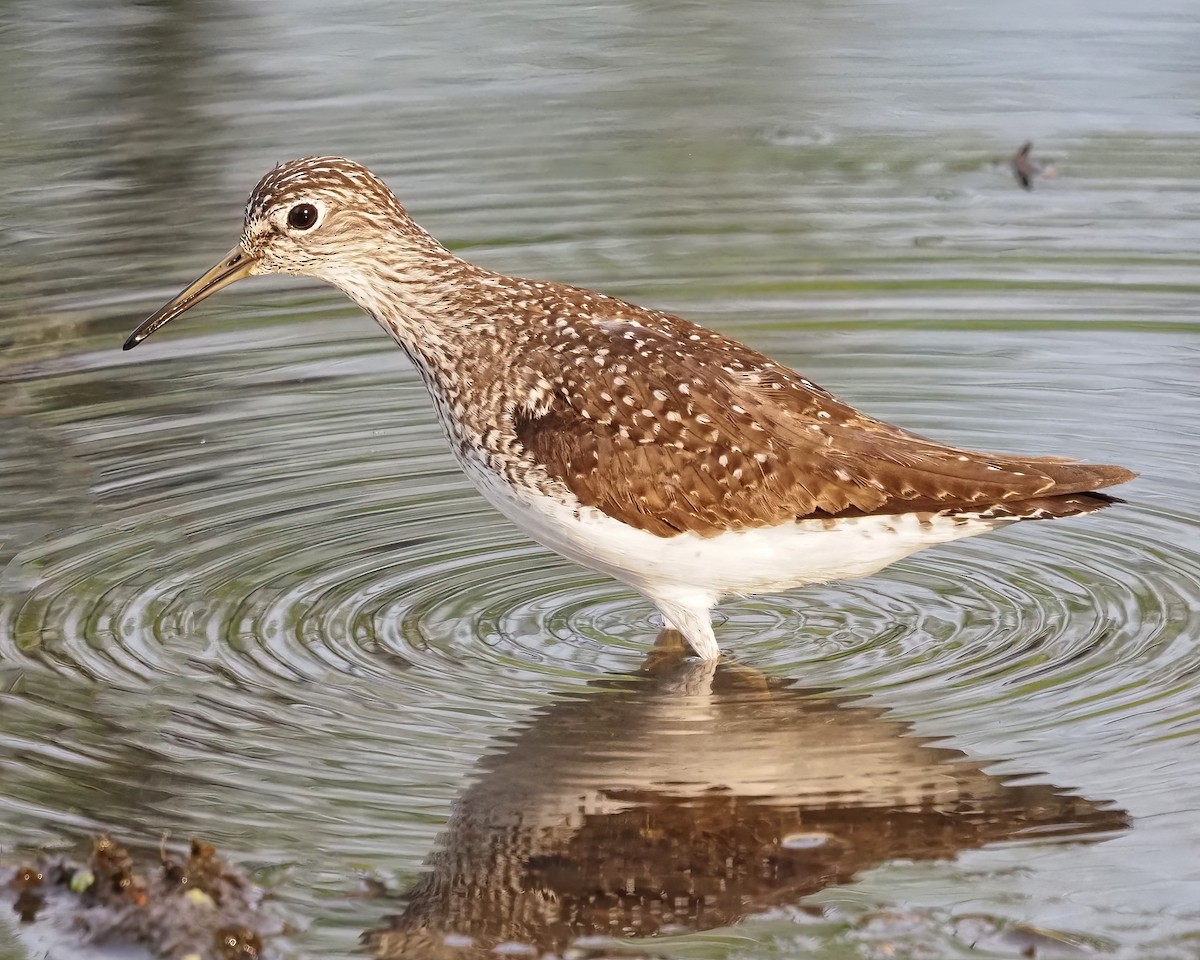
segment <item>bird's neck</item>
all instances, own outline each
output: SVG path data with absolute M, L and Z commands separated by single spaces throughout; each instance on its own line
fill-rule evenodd
M 425 343 L 449 335 L 457 339 L 468 332 L 476 320 L 468 306 L 473 301 L 472 291 L 488 272 L 456 256 L 423 231 L 418 235 L 407 234 L 401 242 L 381 247 L 371 256 L 363 259 L 331 280 L 346 294 L 373 317 L 406 349 L 417 350 Z
M 406 350 L 434 392 L 449 390 L 456 381 L 492 375 L 491 368 L 503 362 L 501 345 L 507 340 L 497 328 L 497 311 L 489 308 L 496 295 L 497 275 L 458 257 L 423 231 L 419 237 L 406 236 L 402 245 L 382 249 L 336 280 L 336 284 L 369 314 Z
M 431 395 L 439 421 L 453 449 L 465 463 L 483 455 L 484 437 L 500 418 L 506 402 L 506 385 L 524 340 L 508 324 L 506 311 L 496 308 L 503 277 L 461 259 L 439 245 L 428 247 L 417 254 L 407 245 L 404 250 L 377 263 L 364 263 L 355 275 L 337 285 L 377 320 L 409 356 Z

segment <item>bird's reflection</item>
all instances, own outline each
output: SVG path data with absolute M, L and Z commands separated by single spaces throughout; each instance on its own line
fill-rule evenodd
M 462 797 L 426 873 L 407 893 L 405 910 L 365 937 L 376 957 L 433 959 L 484 956 L 500 943 L 521 943 L 557 953 L 582 936 L 640 937 L 723 926 L 775 905 L 787 904 L 887 860 L 951 858 L 959 851 L 1028 835 L 1093 837 L 1128 825 L 1122 812 L 1041 784 L 1014 785 L 985 772 L 958 750 L 931 745 L 880 709 L 778 682 L 734 663 L 707 664 L 685 659 L 680 647 L 669 642 L 658 648 L 638 675 L 599 683 L 583 696 L 546 707 L 503 751 L 482 761 L 477 781 Z

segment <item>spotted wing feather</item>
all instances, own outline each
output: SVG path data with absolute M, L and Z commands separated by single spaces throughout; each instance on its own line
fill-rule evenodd
M 579 501 L 633 526 L 664 537 L 688 531 L 707 537 L 728 530 L 779 524 L 795 519 L 928 511 L 976 511 L 1001 504 L 998 515 L 1021 515 L 1014 503 L 1088 491 L 1130 479 L 1134 475 L 1119 467 L 1079 464 L 1056 458 L 1024 458 L 959 450 L 863 415 L 811 382 L 742 345 L 668 315 L 658 316 L 680 328 L 664 330 L 616 319 L 574 330 L 570 349 L 543 347 L 560 355 L 561 372 L 543 378 L 529 392 L 530 400 L 512 411 L 514 436 L 551 479 L 565 485 Z M 532 357 L 532 369 L 555 369 Z

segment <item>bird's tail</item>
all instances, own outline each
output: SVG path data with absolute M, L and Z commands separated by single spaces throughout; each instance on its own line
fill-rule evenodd
M 983 518 L 1001 520 L 1032 520 L 1055 519 L 1092 513 L 1114 504 L 1126 502 L 1108 494 L 1091 491 L 1082 492 L 1038 497 L 1017 501 L 995 503 L 977 513 Z M 1111 483 L 1119 483 L 1123 480 L 1112 480 Z

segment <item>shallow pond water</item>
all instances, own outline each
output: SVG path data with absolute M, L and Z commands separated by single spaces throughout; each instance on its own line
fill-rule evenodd
M 1183 0 L 1012 6 L 847 3 L 343 4 L 292 3 L 16 4 L 2 37 L 0 277 L 0 863 L 41 847 L 75 849 L 101 829 L 144 851 L 196 833 L 252 869 L 300 924 L 285 952 L 318 956 L 376 955 L 437 957 L 447 932 L 474 937 L 478 954 L 510 940 L 560 952 L 582 935 L 653 936 L 649 950 L 677 957 L 1077 955 L 1193 957 L 1200 924 L 1200 535 L 1193 494 L 1200 453 L 1200 164 L 1200 15 Z M 463 255 L 509 273 L 565 280 L 687 315 L 752 343 L 874 414 L 961 445 L 1117 461 L 1143 473 L 1119 507 L 1074 522 L 1031 524 L 918 555 L 870 579 L 724 604 L 718 638 L 737 659 L 714 676 L 652 646 L 657 627 L 647 602 L 534 546 L 487 507 L 453 465 L 412 367 L 373 323 L 330 289 L 265 279 L 224 292 L 129 354 L 119 344 L 136 323 L 233 244 L 247 190 L 274 161 L 327 150 L 359 158 L 385 176 L 420 222 Z M 1024 139 L 1055 172 L 1024 192 L 1006 160 Z M 40 940 L 0 920 L 0 959 L 38 955 Z M 386 901 L 357 895 L 364 872 L 405 896 Z

